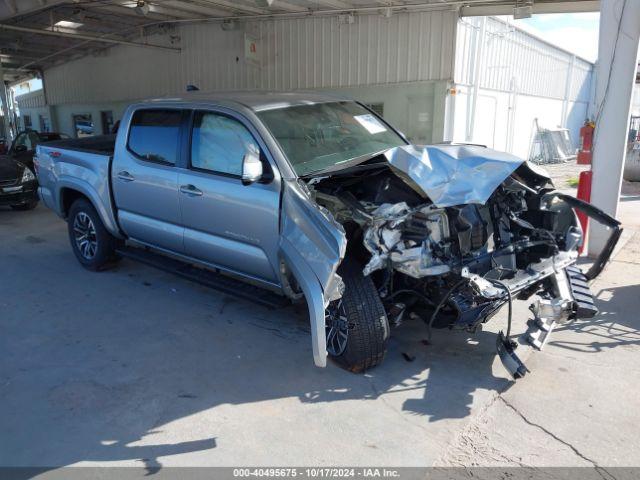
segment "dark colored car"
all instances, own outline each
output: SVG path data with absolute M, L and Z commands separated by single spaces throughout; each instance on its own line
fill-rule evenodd
M 39 132 L 32 130 L 29 130 L 19 133 L 6 154 L 13 159 L 28 166 L 33 172 L 33 157 L 38 144 L 61 140 L 69 137 L 64 134 L 52 132 Z
M 38 185 L 34 170 L 33 159 L 37 145 L 69 137 L 63 134 L 50 132 L 42 133 L 30 130 L 19 133 L 6 154 L 0 156 L 0 205 L 8 205 L 17 210 L 29 210 L 35 208 L 38 202 L 37 189 Z
M 38 203 L 38 198 L 37 189 L 38 185 L 36 177 L 31 168 L 9 156 L 2 156 L 0 159 L 0 205 L 8 205 L 15 210 L 30 210 L 36 207 Z

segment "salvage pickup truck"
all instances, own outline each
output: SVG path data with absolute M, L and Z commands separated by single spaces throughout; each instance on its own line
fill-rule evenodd
M 354 101 L 317 94 L 239 93 L 212 95 L 195 92 L 183 98 L 158 99 L 131 105 L 124 115 L 117 135 L 56 142 L 38 146 L 35 162 L 42 201 L 68 222 L 69 239 L 77 260 L 90 271 L 110 267 L 121 255 L 136 258 L 196 278 L 210 274 L 222 280 L 209 282 L 241 295 L 241 284 L 251 288 L 262 287 L 285 300 L 307 300 L 315 365 L 325 367 L 328 355 L 346 369 L 359 373 L 383 361 L 391 326 L 422 318 L 430 335 L 432 327 L 475 332 L 504 305 L 509 305 L 507 332 L 497 335 L 497 351 L 514 379 L 528 371 L 515 352 L 516 343 L 511 337 L 511 301 L 536 296 L 532 309 L 537 324 L 528 333 L 528 340 L 540 349 L 555 323 L 594 316 L 597 312 L 587 283 L 603 269 L 621 233 L 619 222 L 588 204 L 554 190 L 550 178 L 539 168 L 513 156 L 476 145 L 449 144 L 413 147 L 398 130 L 365 106 Z M 606 247 L 587 274 L 574 266 L 583 237 L 576 209 L 608 226 L 612 234 Z

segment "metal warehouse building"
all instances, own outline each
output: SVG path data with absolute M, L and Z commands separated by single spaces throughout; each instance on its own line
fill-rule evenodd
M 204 90 L 317 90 L 348 95 L 369 105 L 418 144 L 453 140 L 480 143 L 527 158 L 536 129 L 568 128 L 571 139 L 562 141 L 568 151 L 578 143 L 578 126 L 589 116 L 597 123 L 594 142 L 592 202 L 614 216 L 617 212 L 628 127 L 632 84 L 637 64 L 640 2 L 604 0 L 218 0 L 6 0 L 0 3 L 0 77 L 14 85 L 36 75 L 42 79 L 44 89 L 18 98 L 20 118 L 8 113 L 5 88 L 0 88 L 4 117 L 21 127 L 58 130 L 74 136 L 107 132 L 118 121 L 127 103 L 143 98 L 181 95 L 189 84 Z M 599 59 L 595 65 L 522 31 L 493 16 L 600 10 Z M 599 251 L 606 239 L 605 229 L 591 223 L 589 252 Z
M 114 39 L 114 23 L 120 23 L 143 32 L 143 42 L 155 47 L 85 41 L 70 50 L 44 57 L 44 60 L 15 61 L 22 53 L 8 51 L 8 60 L 23 69 L 15 71 L 19 77 L 37 65 L 45 89 L 17 97 L 21 127 L 58 130 L 74 136 L 83 132 L 77 126 L 90 121 L 96 134 L 106 133 L 121 116 L 129 101 L 156 96 L 181 95 L 187 85 L 197 85 L 201 90 L 319 90 L 347 95 L 368 104 L 401 130 L 416 144 L 451 140 L 481 143 L 526 157 L 532 133 L 533 119 L 537 117 L 544 127 L 567 126 L 575 143 L 578 129 L 590 110 L 592 65 L 497 18 L 467 16 L 484 11 L 461 7 L 461 2 L 421 2 L 419 5 L 402 5 L 401 2 L 323 1 L 274 2 L 270 7 L 256 7 L 256 2 L 164 2 L 162 7 L 153 7 L 147 15 L 139 15 L 130 7 L 136 2 L 115 2 L 123 5 L 107 7 L 95 4 L 77 6 L 45 4 L 45 8 L 20 16 L 20 25 L 60 32 L 66 36 L 58 38 L 37 35 L 31 31 L 6 30 L 1 34 L 23 43 L 69 43 L 69 37 L 89 30 Z M 217 21 L 184 22 L 187 12 L 195 12 L 196 5 L 210 4 L 210 10 L 197 6 L 198 16 L 222 14 Z M 566 10 L 594 9 L 594 2 L 563 2 Z M 539 9 L 551 8 L 541 2 Z M 76 29 L 64 25 L 75 23 Z M 135 40 L 121 35 L 116 38 Z

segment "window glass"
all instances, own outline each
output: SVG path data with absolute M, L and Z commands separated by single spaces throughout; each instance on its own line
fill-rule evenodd
M 255 140 L 249 131 L 238 121 L 223 115 L 205 112 L 197 112 L 193 128 L 191 150 L 191 165 L 196 168 L 222 173 L 241 176 L 242 170 L 242 164 L 245 154 L 250 151 L 258 153 L 259 149 Z
M 18 146 L 27 146 L 27 144 L 28 138 L 26 133 L 19 134 L 15 141 L 15 145 Z
M 139 110 L 134 113 L 131 124 L 128 141 L 128 147 L 131 151 L 145 160 L 172 164 L 176 163 L 178 152 L 179 134 L 182 112 L 181 110 L 165 110 L 155 109 L 153 110 Z
M 35 132 L 29 132 L 28 135 L 27 147 L 29 151 L 35 149 L 37 145 L 38 145 L 40 140 L 39 135 Z
M 276 108 L 259 112 L 258 115 L 276 139 L 296 172 L 300 176 L 320 172 L 324 170 L 340 168 L 340 164 L 379 153 L 388 149 L 407 144 L 400 136 L 390 129 L 373 114 L 355 102 L 345 101 Z

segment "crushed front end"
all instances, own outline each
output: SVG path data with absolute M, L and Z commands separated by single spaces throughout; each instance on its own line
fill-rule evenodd
M 531 308 L 535 318 L 535 328 L 529 330 L 528 339 L 534 347 L 541 348 L 556 323 L 597 314 L 587 283 L 603 269 L 621 233 L 620 223 L 590 205 L 555 191 L 547 175 L 519 159 L 481 147 L 451 145 L 432 147 L 404 147 L 385 152 L 356 167 L 325 176 L 310 178 L 308 183 L 316 202 L 329 210 L 337 221 L 343 225 L 347 235 L 347 255 L 363 264 L 363 273 L 374 280 L 391 324 L 398 325 L 408 318 L 423 318 L 430 334 L 432 328 L 446 328 L 475 332 L 503 306 L 509 303 L 509 328 L 498 336 L 498 353 L 514 379 L 527 372 L 515 353 L 515 343 L 511 339 L 511 301 L 538 295 Z M 575 210 L 580 210 L 612 229 L 609 243 L 592 269 L 584 275 L 575 265 L 583 236 Z

